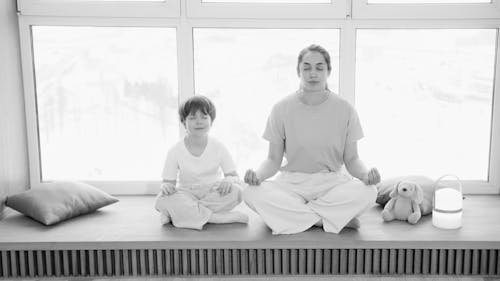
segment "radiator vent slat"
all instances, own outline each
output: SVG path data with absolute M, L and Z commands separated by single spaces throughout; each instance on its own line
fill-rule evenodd
M 243 275 L 323 275 L 402 274 L 463 275 L 500 276 L 500 251 L 496 249 L 123 249 L 83 250 L 14 250 L 0 251 L 0 277 L 5 278 L 28 277 L 112 276 L 164 276 Z

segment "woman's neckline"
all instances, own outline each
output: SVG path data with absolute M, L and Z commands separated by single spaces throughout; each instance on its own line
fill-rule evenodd
M 296 91 L 296 97 L 299 103 L 304 106 L 313 108 L 316 107 L 320 106 L 328 101 L 333 94 L 331 91 L 327 90 L 324 92 L 323 92 L 325 95 L 324 99 L 318 103 L 314 104 L 309 104 L 305 102 L 304 102 L 303 98 L 304 92 L 300 91 L 302 90 L 297 90 L 299 91 Z

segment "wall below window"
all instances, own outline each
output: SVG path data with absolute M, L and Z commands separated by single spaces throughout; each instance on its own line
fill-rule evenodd
M 16 13 L 16 0 L 7 0 L 5 1 L 0 1 L 0 75 L 0 218 L 2 217 L 3 207 L 3 203 L 5 196 L 27 189 L 29 182 L 28 158 L 24 107 L 24 99 L 21 75 L 21 65 L 19 41 L 18 25 Z

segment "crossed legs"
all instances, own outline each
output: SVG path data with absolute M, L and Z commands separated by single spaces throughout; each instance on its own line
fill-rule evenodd
M 262 183 L 260 186 L 249 186 L 243 192 L 243 198 L 247 205 L 261 216 L 263 220 L 272 230 L 273 234 L 289 234 L 298 233 L 306 230 L 315 224 L 322 225 L 326 232 L 338 233 L 345 227 L 359 227 L 359 221 L 355 218 L 375 202 L 376 194 L 376 190 L 374 186 L 367 186 L 358 181 L 352 180 L 346 183 L 342 183 L 334 186 L 329 190 L 318 197 L 308 201 L 302 196 L 293 191 L 296 187 L 289 188 L 286 184 L 271 181 Z M 302 188 L 309 188 L 307 185 Z

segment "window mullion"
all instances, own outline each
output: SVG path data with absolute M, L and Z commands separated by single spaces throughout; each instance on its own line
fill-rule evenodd
M 38 129 L 35 87 L 35 75 L 33 62 L 31 24 L 25 17 L 20 15 L 19 18 L 19 24 L 20 42 L 22 66 L 25 107 L 28 151 L 29 160 L 30 182 L 30 187 L 38 187 L 41 182 L 41 172 L 40 153 Z
M 192 25 L 185 19 L 184 14 L 177 32 L 177 43 L 179 83 L 179 91 L 178 96 L 179 100 L 179 104 L 185 100 L 195 95 L 194 74 L 193 29 Z M 182 138 L 185 133 L 183 126 L 179 122 L 179 134 Z
M 339 59 L 340 63 L 339 84 L 339 94 L 353 105 L 354 105 L 355 101 L 355 57 L 356 53 L 355 46 L 355 30 L 354 26 L 351 21 L 347 21 L 345 24 L 341 25 L 340 36 L 340 46 Z
M 494 87 L 493 88 L 493 97 L 492 120 L 491 130 L 490 151 L 490 157 L 489 174 L 488 178 L 489 184 L 495 187 L 498 193 L 500 193 L 500 175 L 499 171 L 500 167 L 500 102 L 500 89 L 499 91 L 500 72 L 498 69 L 500 62 L 500 55 L 499 32 L 497 28 L 497 38 L 496 55 Z

